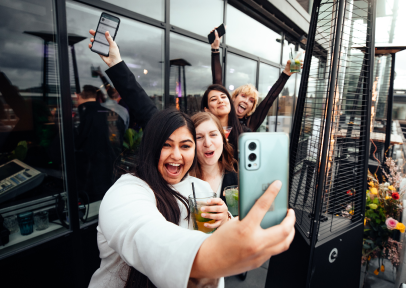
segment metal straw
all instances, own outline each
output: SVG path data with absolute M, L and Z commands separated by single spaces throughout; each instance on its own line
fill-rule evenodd
M 192 181 L 192 188 L 194 200 L 195 208 L 197 212 L 197 204 L 195 192 L 194 184 Z

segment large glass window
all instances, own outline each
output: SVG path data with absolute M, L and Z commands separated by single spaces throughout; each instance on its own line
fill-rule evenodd
M 267 27 L 240 11 L 228 4 L 227 9 L 227 45 L 231 46 L 250 53 L 277 63 L 280 63 L 281 47 L 281 36 Z
M 243 85 L 251 84 L 255 86 L 256 80 L 256 76 L 257 62 L 244 57 L 239 56 L 228 52 L 227 59 L 226 82 L 226 87 L 229 91 L 231 95 L 234 90 Z
M 84 204 L 89 203 L 81 222 L 97 219 L 98 209 L 103 196 L 111 186 L 120 171 L 128 171 L 131 167 L 137 148 L 134 141 L 134 135 L 140 135 L 139 127 L 129 115 L 126 102 L 116 90 L 105 72 L 108 68 L 99 56 L 88 48 L 90 36 L 88 30 L 97 24 L 102 11 L 88 6 L 72 2 L 67 2 L 67 21 L 70 40 L 70 69 L 72 90 L 73 116 L 75 139 L 76 172 L 79 195 Z M 121 23 L 116 39 L 123 60 L 135 76 L 137 80 L 160 110 L 164 107 L 163 88 L 163 39 L 164 33 L 162 29 L 138 22 L 121 16 Z
M 277 126 L 277 132 L 282 131 L 280 132 L 290 133 L 291 126 L 292 120 L 292 115 L 294 99 L 295 91 L 295 75 L 292 75 L 287 82 L 285 86 L 282 90 L 281 94 L 278 101 L 278 122 L 281 122 L 280 131 Z
M 49 0 L 37 1 L 16 1 L 0 1 L 0 52 L 0 215 L 0 257 L 14 249 L 19 249 L 36 241 L 66 231 L 69 227 L 65 220 L 69 219 L 65 183 L 64 165 L 62 154 L 60 118 L 61 119 L 57 47 L 55 19 L 53 1 Z
M 280 69 L 260 62 L 259 79 L 258 91 L 259 93 L 259 104 L 266 97 L 269 91 L 272 87 L 279 77 Z M 267 131 L 275 132 L 276 111 L 277 105 L 277 99 L 276 99 L 270 109 L 268 113 L 268 117 L 264 120 L 264 124 L 260 126 L 265 126 Z
M 188 0 L 170 0 L 170 19 L 171 25 L 175 25 L 192 32 L 205 36 L 209 34 L 211 30 L 223 23 L 223 16 L 224 0 L 218 0 L 192 1 Z
M 165 0 L 146 0 L 148 1 L 142 0 L 101 0 L 124 8 L 144 15 L 153 18 L 157 20 L 164 21 L 165 15 Z
M 211 61 L 211 49 L 209 44 L 194 40 L 184 36 L 179 35 L 175 33 L 171 33 L 170 40 L 170 63 L 171 67 L 170 74 L 170 101 L 169 105 L 173 105 L 184 112 L 191 114 L 200 111 L 201 103 L 201 99 L 207 87 L 212 84 Z

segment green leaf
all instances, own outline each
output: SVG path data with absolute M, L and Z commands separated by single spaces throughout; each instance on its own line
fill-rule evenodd
M 379 204 L 379 202 L 378 198 L 375 198 L 373 201 L 374 204 Z
M 129 147 L 127 143 L 125 142 L 123 142 L 123 146 L 127 149 L 129 149 Z
M 381 220 L 377 219 L 375 220 L 377 224 L 380 224 L 381 222 Z

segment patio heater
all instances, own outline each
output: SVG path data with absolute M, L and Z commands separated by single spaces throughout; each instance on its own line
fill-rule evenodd
M 178 67 L 177 75 L 177 79 L 175 79 L 176 83 L 175 92 L 175 104 L 177 109 L 182 111 L 186 113 L 188 113 L 187 97 L 186 90 L 186 79 L 185 66 L 191 66 L 191 64 L 187 61 L 183 59 L 174 59 L 170 60 L 170 67 Z M 183 73 L 183 78 L 182 76 Z M 183 93 L 183 98 L 182 96 Z
M 296 214 L 296 234 L 289 250 L 270 259 L 266 287 L 358 288 L 360 280 L 364 209 L 367 184 L 368 155 L 370 131 L 370 107 L 374 58 L 374 46 L 375 0 L 315 0 L 309 30 L 304 65 L 291 137 L 290 150 L 290 189 L 289 204 Z M 354 47 L 365 47 L 364 51 Z

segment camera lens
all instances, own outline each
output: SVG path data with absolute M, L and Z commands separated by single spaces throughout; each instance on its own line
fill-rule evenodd
M 249 150 L 253 151 L 254 150 L 255 150 L 257 146 L 255 142 L 251 142 L 248 146 Z
M 255 153 L 251 153 L 248 157 L 250 161 L 255 161 L 257 157 Z

